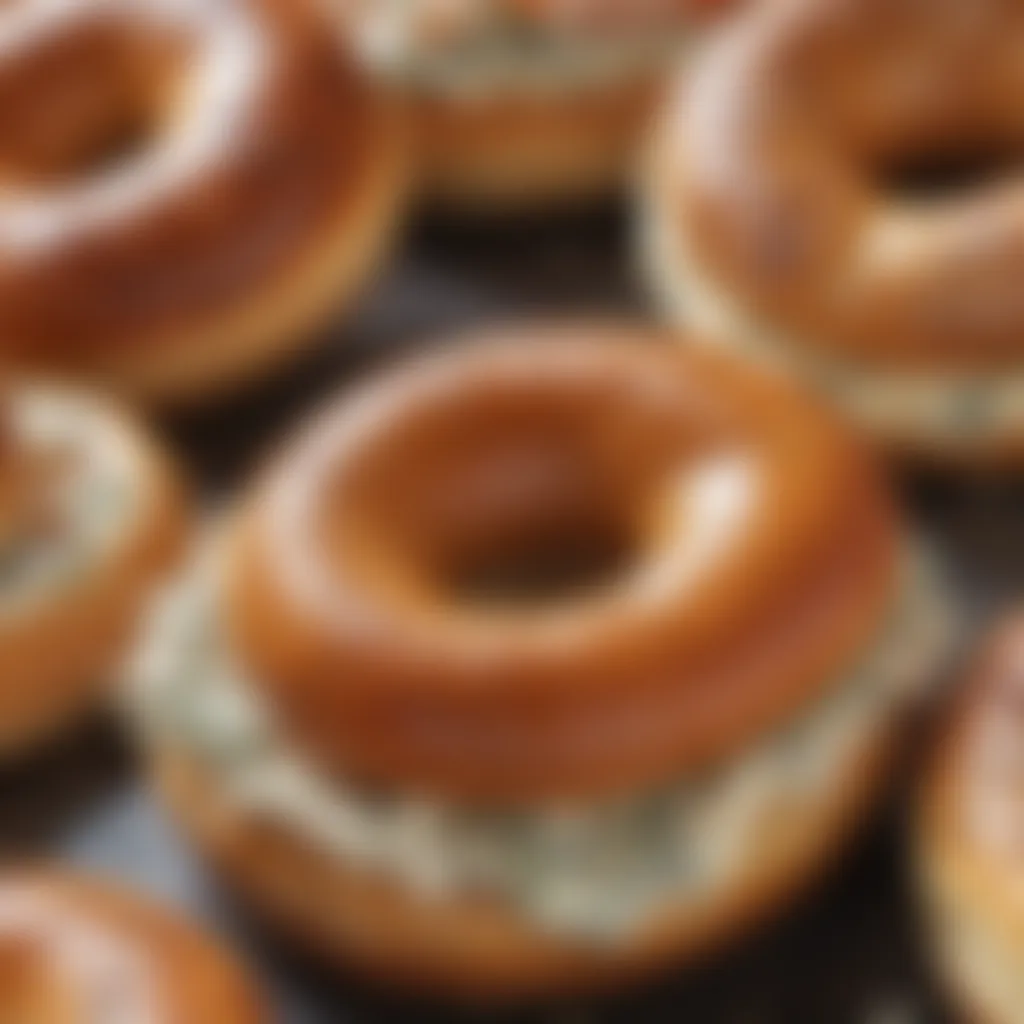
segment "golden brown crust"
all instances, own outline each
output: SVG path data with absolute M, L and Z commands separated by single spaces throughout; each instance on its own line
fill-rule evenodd
M 712 45 L 682 89 L 679 115 L 666 121 L 659 214 L 684 233 L 702 270 L 753 316 L 803 343 L 875 368 L 982 370 L 1019 366 L 1022 308 L 1018 290 L 1022 200 L 1020 187 L 996 183 L 961 202 L 918 204 L 896 199 L 876 182 L 889 169 L 937 152 L 964 156 L 1014 143 L 1019 123 L 1019 68 L 1014 54 L 1024 31 L 1024 8 L 987 0 L 965 9 L 916 7 L 877 0 L 823 4 L 810 0 L 784 0 L 752 10 Z
M 45 252 L 26 259 L 13 247 L 0 264 L 1 325 L 9 360 L 56 375 L 87 377 L 150 400 L 182 400 L 260 371 L 308 339 L 333 309 L 348 303 L 378 263 L 385 242 L 393 233 L 405 188 L 407 155 L 401 121 L 389 102 L 360 75 L 311 3 L 245 0 L 238 7 L 271 47 L 243 114 L 224 130 L 218 151 L 163 196 L 126 215 L 56 240 Z M 185 119 L 203 119 L 204 107 L 177 113 Z
M 97 1006 L 113 999 L 124 1019 L 151 1020 L 158 1024 L 264 1024 L 269 1017 L 233 960 L 189 924 L 122 891 L 96 881 L 43 871 L 29 871 L 0 875 L 0 998 L 12 1020 L 93 1021 Z
M 236 813 L 219 799 L 215 785 L 193 763 L 171 751 L 157 752 L 158 783 L 184 825 L 219 869 L 225 882 L 307 949 L 333 965 L 354 971 L 394 992 L 396 986 L 451 1001 L 482 1004 L 606 991 L 635 983 L 667 969 L 690 964 L 743 937 L 816 880 L 840 852 L 876 796 L 890 760 L 890 735 L 886 732 L 819 812 L 782 825 L 766 837 L 748 871 L 735 885 L 701 905 L 663 909 L 635 937 L 613 947 L 579 945 L 542 932 L 511 908 L 464 898 L 443 902 L 421 900 L 365 870 L 319 851 L 293 834 Z
M 662 88 L 661 72 L 602 87 L 575 92 L 487 96 L 482 99 L 428 94 L 408 96 L 422 188 L 428 200 L 448 210 L 481 213 L 506 213 L 558 203 L 587 203 L 623 187 L 631 173 L 633 157 Z
M 896 523 L 880 474 L 863 448 L 818 406 L 789 387 L 708 352 L 636 329 L 598 325 L 520 330 L 411 365 L 366 388 L 360 397 L 327 413 L 289 449 L 247 505 L 235 534 L 228 583 L 228 615 L 236 647 L 302 744 L 341 770 L 460 796 L 526 802 L 539 796 L 594 795 L 648 786 L 726 755 L 792 714 L 846 668 L 874 634 L 894 592 Z M 633 568 L 597 596 L 531 615 L 491 615 L 447 591 L 448 575 L 523 529 L 542 530 L 564 528 L 628 533 Z M 504 472 L 529 483 L 520 498 L 496 504 L 486 496 Z M 690 544 L 719 554 L 689 575 Z
M 733 305 L 693 263 L 681 234 L 665 221 L 665 165 L 654 152 L 643 168 L 646 187 L 637 241 L 651 289 L 669 321 L 694 330 L 751 361 L 785 371 L 825 393 L 871 436 L 877 438 L 895 463 L 986 475 L 1010 471 L 1024 460 L 1024 420 L 1014 370 L 1005 377 L 977 380 L 954 371 L 950 377 L 925 379 L 890 368 L 842 365 L 816 359 L 798 339 L 790 339 Z
M 347 311 L 381 262 L 397 230 L 408 189 L 410 155 L 404 114 L 384 95 L 374 97 L 375 156 L 336 221 L 324 224 L 324 242 L 308 252 L 285 277 L 248 296 L 246 303 L 195 329 L 177 343 L 155 345 L 146 350 L 128 348 L 97 354 L 89 367 L 76 368 L 73 372 L 130 399 L 161 406 L 187 404 L 233 388 L 270 372 L 290 355 L 307 346 L 328 318 Z
M 129 445 L 141 504 L 116 542 L 82 577 L 57 585 L 28 608 L 6 614 L 0 625 L 0 754 L 8 756 L 20 753 L 66 726 L 95 705 L 114 682 L 113 675 L 138 622 L 152 588 L 181 552 L 186 531 L 185 503 L 180 481 L 163 454 L 139 433 L 132 420 L 108 409 L 116 433 Z

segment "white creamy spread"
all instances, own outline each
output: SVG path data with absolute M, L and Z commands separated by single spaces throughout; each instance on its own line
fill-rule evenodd
M 123 536 L 126 526 L 136 514 L 140 496 L 136 457 L 129 441 L 109 415 L 87 397 L 57 390 L 30 388 L 11 395 L 12 429 L 19 443 L 60 462 L 49 496 L 54 528 L 22 537 L 14 536 L 0 549 L 0 620 L 31 608 L 36 601 L 47 599 L 56 590 L 75 583 L 99 565 Z
M 917 445 L 937 442 L 967 452 L 973 447 L 1020 435 L 1024 428 L 1024 365 L 1003 371 L 927 373 L 858 365 L 827 354 L 824 347 L 796 338 L 744 309 L 740 301 L 727 295 L 698 264 L 677 219 L 655 201 L 648 201 L 640 219 L 641 245 L 661 302 L 674 321 L 692 325 L 698 337 L 730 346 L 767 365 L 798 373 L 818 384 L 859 421 L 880 434 Z
M 208 557 L 157 606 L 150 633 L 129 670 L 130 696 L 146 733 L 160 746 L 175 748 L 200 761 L 224 800 L 239 813 L 278 821 L 332 853 L 399 880 L 423 898 L 445 899 L 455 893 L 481 893 L 511 905 L 541 926 L 585 941 L 614 941 L 638 926 L 668 900 L 684 902 L 708 897 L 744 872 L 774 832 L 829 802 L 851 766 L 914 696 L 915 688 L 935 672 L 949 642 L 950 622 L 929 562 L 913 557 L 882 633 L 857 670 L 796 722 L 759 742 L 744 755 L 698 776 L 626 799 L 599 805 L 509 811 L 465 808 L 412 794 L 372 793 L 322 775 L 278 734 L 254 687 L 225 648 L 217 621 L 215 560 Z
M 664 24 L 613 33 L 597 33 L 557 26 L 540 25 L 515 14 L 503 0 L 479 0 L 471 5 L 440 4 L 435 0 L 372 0 L 357 14 L 356 42 L 374 66 L 404 82 L 423 89 L 471 97 L 511 89 L 529 93 L 601 85 L 642 74 L 669 63 L 680 50 L 686 35 L 679 22 L 666 31 Z

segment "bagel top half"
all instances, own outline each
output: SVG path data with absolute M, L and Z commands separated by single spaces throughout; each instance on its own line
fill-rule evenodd
M 886 614 L 899 577 L 900 534 L 883 480 L 860 443 L 812 401 L 775 381 L 708 354 L 627 328 L 595 327 L 516 333 L 408 365 L 329 409 L 287 449 L 237 515 L 230 539 L 223 598 L 231 641 L 283 723 L 312 755 L 345 774 L 472 799 L 515 801 L 624 792 L 688 772 L 737 751 L 814 700 L 865 649 Z M 494 575 L 516 560 L 574 558 L 580 551 L 602 563 L 599 577 L 577 591 L 538 601 L 491 594 Z
M 657 287 L 671 308 L 708 328 L 712 325 L 752 352 L 797 364 L 891 434 L 939 446 L 989 447 L 1020 440 L 1024 309 L 1018 284 L 1024 257 L 1024 179 L 999 159 L 1018 150 L 1024 137 L 1018 53 L 1024 34 L 1024 8 L 992 0 L 966 5 L 916 5 L 875 0 L 822 4 L 807 0 L 783 0 L 742 14 L 699 57 L 691 79 L 681 82 L 659 131 L 650 167 L 649 253 Z M 996 169 L 978 182 L 963 171 L 996 158 Z
M 315 0 L 62 0 L 29 0 L 0 6 L 0 334 L 5 360 L 50 375 L 95 379 L 133 396 L 174 401 L 268 360 L 268 353 L 307 331 L 361 282 L 389 230 L 404 178 L 404 153 L 391 107 L 362 75 Z

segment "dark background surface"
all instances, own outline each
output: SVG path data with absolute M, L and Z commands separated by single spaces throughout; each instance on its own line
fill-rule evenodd
M 457 329 L 517 316 L 647 313 L 643 293 L 629 271 L 627 235 L 621 210 L 527 224 L 466 228 L 420 225 L 357 315 L 299 366 L 254 391 L 161 426 L 207 495 L 229 494 L 280 435 L 321 398 L 345 387 L 396 353 Z M 927 983 L 915 937 L 913 903 L 903 861 L 906 798 L 899 787 L 842 866 L 793 912 L 712 970 L 666 979 L 654 988 L 608 1003 L 541 1008 L 527 1017 L 552 1023 L 685 1021 L 700 1024 L 929 1024 L 943 1020 Z M 177 835 L 146 787 L 137 757 L 113 724 L 100 722 L 62 747 L 0 776 L 0 857 L 48 857 L 100 871 L 186 909 L 229 938 L 275 997 L 283 1024 L 447 1020 L 451 1016 L 363 991 L 354 983 L 327 976 L 278 947 L 221 893 Z M 972 629 L 1008 603 L 1024 573 L 1023 489 L 1005 481 L 958 482 L 933 476 L 900 481 L 915 520 L 935 538 Z M 479 1013 L 475 1020 L 520 1019 Z

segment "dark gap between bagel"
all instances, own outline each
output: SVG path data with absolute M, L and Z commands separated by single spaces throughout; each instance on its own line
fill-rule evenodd
M 1016 178 L 1024 171 L 1024 151 L 1015 147 L 995 145 L 987 147 L 955 147 L 951 145 L 917 152 L 901 154 L 884 163 L 877 174 L 884 191 L 891 195 L 911 200 L 935 201 L 978 193 L 993 185 L 1003 184 Z

